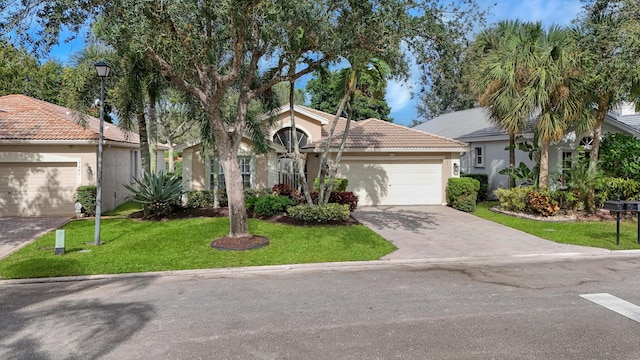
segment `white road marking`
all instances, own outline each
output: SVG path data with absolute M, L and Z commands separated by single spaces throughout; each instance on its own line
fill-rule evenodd
M 640 323 L 640 306 L 631 303 L 607 293 L 599 293 L 597 294 L 586 294 L 580 295 L 580 297 L 602 306 L 617 313 L 635 321 Z

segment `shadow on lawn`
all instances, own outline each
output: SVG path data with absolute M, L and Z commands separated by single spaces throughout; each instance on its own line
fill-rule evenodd
M 0 298 L 0 358 L 9 359 L 46 359 L 55 358 L 78 359 L 95 359 L 103 357 L 141 329 L 155 316 L 155 308 L 147 303 L 122 301 L 101 298 L 97 289 L 107 287 L 118 287 L 121 294 L 147 286 L 154 281 L 153 277 L 144 278 L 62 282 L 41 284 L 1 285 Z

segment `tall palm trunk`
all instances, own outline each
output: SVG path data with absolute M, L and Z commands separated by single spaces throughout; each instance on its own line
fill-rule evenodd
M 147 123 L 148 131 L 148 139 L 149 165 L 149 171 L 153 173 L 157 172 L 157 116 L 156 105 L 155 100 L 149 97 L 148 102 L 148 114 L 149 118 Z
M 549 142 L 544 140 L 540 140 L 541 142 L 540 163 L 539 186 L 540 188 L 544 188 L 548 187 L 548 166 Z
M 289 99 L 290 109 L 290 119 L 292 131 L 292 140 L 294 144 L 294 149 L 295 163 L 297 167 L 297 171 L 299 176 L 303 192 L 308 205 L 313 205 L 313 203 L 309 189 L 307 181 L 306 174 L 304 170 L 304 166 L 305 160 L 302 158 L 299 147 L 298 140 L 296 123 L 294 109 L 294 90 L 295 80 L 291 80 L 290 83 Z M 295 67 L 291 67 L 290 73 L 291 72 L 295 71 Z
M 510 133 L 509 136 L 509 168 L 512 174 L 515 170 L 515 152 L 516 148 L 515 141 L 515 135 Z M 516 180 L 514 176 L 509 176 L 509 188 L 515 188 L 516 186 Z
M 595 174 L 597 171 L 597 164 L 599 156 L 599 149 L 601 141 L 602 127 L 610 102 L 611 97 L 608 93 L 600 98 L 595 116 L 595 124 L 593 130 L 593 140 L 590 155 L 589 164 L 589 168 L 588 170 L 590 174 Z M 595 189 L 591 185 L 587 194 L 585 209 L 588 213 L 595 213 L 596 209 L 595 198 Z
M 321 204 L 325 203 L 325 190 L 326 188 L 324 183 L 325 179 L 325 175 L 329 173 L 328 159 L 330 150 L 330 146 L 332 141 L 336 126 L 350 96 L 351 88 L 351 79 L 353 79 L 353 83 L 355 83 L 355 73 L 353 70 L 350 75 L 350 80 L 346 86 L 345 93 L 340 103 L 333 122 L 326 140 L 325 146 L 321 155 L 320 164 L 318 172 L 319 186 L 319 191 L 318 204 Z M 346 138 L 347 134 L 345 131 L 344 135 Z
M 333 187 L 338 168 L 341 160 L 341 156 L 343 152 L 348 134 L 349 133 L 352 113 L 353 102 L 355 97 L 355 93 L 351 90 L 349 100 L 349 111 L 347 117 L 347 121 L 345 126 L 344 135 L 341 140 L 341 143 L 335 158 L 334 167 L 333 171 L 330 172 L 329 182 L 328 183 L 326 192 L 324 199 L 324 204 L 328 204 L 328 203 Z
M 147 123 L 144 111 L 140 106 L 136 113 L 136 117 L 138 124 L 139 135 L 140 141 L 140 147 L 141 163 L 143 172 L 147 174 L 151 172 L 150 164 L 150 160 L 149 143 L 147 129 Z

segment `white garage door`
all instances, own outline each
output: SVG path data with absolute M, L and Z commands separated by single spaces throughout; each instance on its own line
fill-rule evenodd
M 349 182 L 348 190 L 356 193 L 359 197 L 359 205 L 411 205 L 442 204 L 442 160 L 347 160 L 340 163 L 339 177 L 347 178 Z
M 78 175 L 76 163 L 0 163 L 0 216 L 27 216 L 50 215 L 67 215 L 71 216 L 75 213 L 73 196 L 78 185 Z

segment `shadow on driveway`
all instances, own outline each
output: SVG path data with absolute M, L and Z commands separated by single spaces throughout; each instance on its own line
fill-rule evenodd
M 395 245 L 399 249 L 382 259 L 426 259 L 468 257 L 492 257 L 540 254 L 571 253 L 604 254 L 607 250 L 572 245 L 558 244 L 454 209 L 446 206 L 388 206 L 359 208 L 352 214 L 356 219 Z

